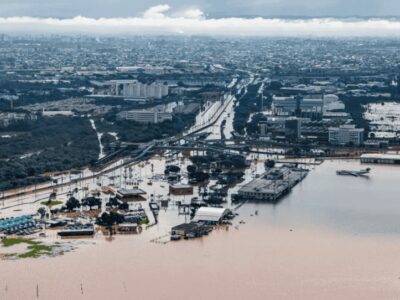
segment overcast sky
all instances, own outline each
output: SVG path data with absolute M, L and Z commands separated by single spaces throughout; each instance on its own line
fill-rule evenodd
M 400 16 L 400 0 L 394 0 L 168 0 L 164 1 L 156 0 L 0 0 L 0 17 L 21 16 L 46 17 L 70 18 L 79 15 L 87 17 L 131 17 L 138 16 L 151 6 L 162 4 L 168 4 L 177 11 L 192 8 L 197 8 L 201 10 L 209 17 L 258 16 L 266 17 L 271 16 L 354 16 Z
M 362 18 L 339 19 L 334 17 L 367 16 L 399 16 L 400 0 L 228 0 L 194 0 L 190 2 L 181 0 L 172 0 L 164 4 L 151 0 L 113 0 L 0 0 L 0 33 L 75 33 L 114 34 L 166 34 L 264 36 L 371 36 L 400 37 L 400 19 Z M 302 19 L 295 17 L 306 16 L 313 18 Z M 284 19 L 284 16 L 291 16 L 295 18 Z

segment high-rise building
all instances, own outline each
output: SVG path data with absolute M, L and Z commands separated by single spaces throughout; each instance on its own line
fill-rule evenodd
M 297 118 L 290 118 L 285 121 L 285 126 L 286 136 L 289 140 L 293 140 L 297 141 L 301 136 L 301 120 Z
M 128 98 L 149 98 L 160 99 L 168 95 L 168 83 L 153 82 L 150 84 L 142 83 L 137 80 L 118 80 L 112 82 L 115 84 L 114 88 L 116 96 L 122 96 Z
M 339 127 L 330 127 L 329 130 L 329 143 L 330 143 L 334 145 L 346 145 L 350 144 L 357 145 L 362 145 L 364 141 L 364 129 L 360 128 L 356 128 L 356 126 L 354 125 L 343 125 Z

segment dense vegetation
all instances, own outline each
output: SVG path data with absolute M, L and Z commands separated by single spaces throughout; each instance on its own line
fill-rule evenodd
M 117 141 L 116 137 L 108 133 L 103 133 L 102 137 L 101 138 L 101 142 L 104 147 L 103 151 L 108 154 L 108 153 L 112 152 L 112 144 L 116 142 Z
M 60 82 L 56 84 L 50 82 L 48 83 L 25 82 L 14 80 L 0 79 L 0 94 L 2 92 L 13 95 L 18 94 L 19 96 L 18 100 L 14 102 L 14 106 L 22 106 L 36 103 L 40 103 L 65 99 L 69 97 L 81 97 L 87 95 L 87 91 L 78 89 L 82 86 L 88 86 L 88 81 L 84 79 L 77 79 L 72 82 L 64 83 Z M 9 104 L 8 101 L 0 101 L 0 108 L 9 108 Z
M 260 113 L 254 114 L 250 122 L 246 124 L 246 131 L 248 135 L 257 135 L 259 132 L 259 126 L 260 122 L 265 121 L 267 120 L 266 116 Z
M 250 116 L 250 114 L 256 112 L 260 110 L 261 98 L 258 94 L 259 89 L 261 84 L 254 85 L 249 85 L 247 89 L 247 93 L 240 96 L 239 95 L 238 104 L 235 108 L 235 114 L 233 124 L 234 130 L 240 134 L 244 134 L 245 128 Z
M 24 122 L 7 127 L 7 131 L 12 131 L 17 134 L 9 138 L 0 138 L 0 190 L 3 190 L 41 182 L 49 179 L 41 175 L 47 172 L 58 171 L 75 168 L 80 168 L 96 161 L 99 151 L 99 147 L 97 137 L 88 120 L 83 118 L 70 118 L 61 116 L 52 118 L 40 118 L 36 121 Z
M 148 142 L 155 139 L 161 139 L 167 136 L 172 136 L 181 133 L 186 128 L 192 125 L 195 119 L 195 115 L 190 115 L 176 114 L 171 121 L 166 121 L 157 124 L 147 123 L 149 124 L 138 123 L 133 121 L 121 120 L 115 120 L 115 117 L 102 122 L 100 121 L 95 124 L 100 131 L 117 132 L 121 141 L 128 142 Z

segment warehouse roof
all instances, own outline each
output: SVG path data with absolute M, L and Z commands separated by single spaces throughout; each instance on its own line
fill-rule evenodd
M 225 208 L 205 207 L 200 207 L 197 211 L 193 221 L 200 221 L 215 222 L 219 222 L 223 217 L 231 212 L 229 209 Z

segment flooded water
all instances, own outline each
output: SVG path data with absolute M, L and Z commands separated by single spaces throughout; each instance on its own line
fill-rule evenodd
M 101 140 L 103 135 L 103 133 L 98 132 L 96 127 L 95 122 L 93 119 L 90 119 L 91 126 L 92 128 L 96 133 L 98 139 L 100 151 L 99 154 L 98 159 L 102 159 L 104 156 L 105 158 L 104 147 Z
M 394 138 L 399 136 L 400 126 L 400 104 L 396 102 L 385 102 L 383 103 L 372 103 L 364 106 L 365 109 L 364 116 L 365 119 L 370 122 L 370 128 L 372 133 L 378 138 Z
M 360 169 L 364 167 L 357 161 L 327 161 L 320 166 L 314 167 L 309 176 L 278 204 L 247 203 L 238 210 L 239 215 L 232 226 L 219 228 L 206 237 L 196 240 L 162 243 L 150 242 L 155 238 L 164 236 L 173 226 L 185 221 L 185 216 L 178 216 L 177 208 L 172 205 L 166 210 L 160 210 L 159 224 L 150 228 L 139 235 L 117 236 L 110 241 L 103 237 L 98 237 L 70 252 L 58 257 L 7 261 L 0 261 L 0 299 L 238 299 L 397 299 L 400 294 L 400 220 L 399 216 L 400 204 L 398 183 L 400 168 L 388 166 L 373 166 L 369 179 L 335 175 L 336 169 Z M 248 177 L 263 170 L 257 165 L 248 171 Z M 147 188 L 158 191 L 162 184 L 156 182 Z M 150 172 L 147 165 L 143 167 L 143 174 Z M 239 224 L 242 219 L 246 224 Z

